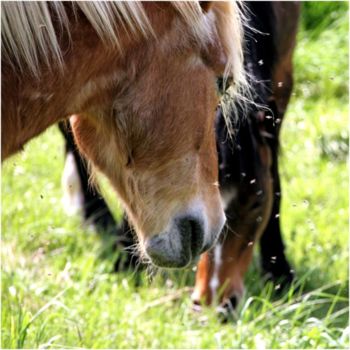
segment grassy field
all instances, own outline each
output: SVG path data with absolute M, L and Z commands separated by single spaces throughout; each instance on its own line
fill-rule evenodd
M 193 313 L 188 288 L 193 285 L 194 272 L 159 273 L 151 278 L 147 272 L 111 274 L 115 254 L 107 254 L 106 243 L 90 230 L 82 226 L 78 217 L 66 217 L 62 208 L 60 178 L 63 167 L 63 142 L 55 126 L 27 145 L 25 151 L 7 161 L 2 168 L 2 299 L 1 348 L 8 348 L 285 348 L 349 348 L 348 305 L 348 37 L 347 3 L 308 3 L 302 24 L 295 59 L 296 86 L 282 133 L 281 171 L 284 196 L 281 217 L 288 257 L 297 274 L 297 291 L 290 290 L 278 299 L 273 293 L 273 285 L 263 285 L 259 273 L 258 258 L 254 260 L 246 279 L 247 291 L 241 304 L 228 323 L 222 324 L 213 309 L 204 309 L 202 313 Z

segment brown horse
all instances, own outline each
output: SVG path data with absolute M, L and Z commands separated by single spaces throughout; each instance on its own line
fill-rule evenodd
M 240 111 L 241 116 L 233 139 L 227 138 L 227 127 L 221 108 L 218 109 L 216 121 L 216 139 L 219 158 L 219 179 L 221 196 L 224 203 L 227 220 L 227 227 L 215 248 L 202 256 L 197 271 L 196 284 L 193 295 L 194 303 L 224 303 L 228 306 L 234 306 L 239 301 L 244 289 L 243 279 L 252 257 L 253 249 L 260 240 L 261 264 L 264 276 L 276 283 L 277 292 L 281 290 L 293 280 L 294 274 L 285 255 L 280 225 L 280 209 L 281 193 L 278 165 L 279 136 L 281 125 L 292 89 L 292 57 L 298 20 L 299 4 L 287 2 L 246 2 L 249 24 L 245 29 L 246 48 L 244 52 L 244 60 L 249 72 L 252 89 L 253 103 Z M 130 253 L 130 247 L 134 245 L 132 229 L 125 217 L 118 226 L 104 199 L 98 193 L 97 189 L 88 185 L 89 172 L 84 161 L 77 151 L 69 125 L 60 124 L 60 128 L 65 139 L 67 158 L 63 179 L 66 186 L 67 209 L 73 210 L 77 203 L 86 221 L 94 224 L 98 231 L 107 231 L 115 234 L 118 248 L 126 248 L 116 261 L 115 270 L 126 268 L 135 269 L 139 264 L 136 256 Z M 235 115 L 231 114 L 231 124 L 236 125 Z
M 215 109 L 218 103 L 215 87 L 216 76 L 223 74 L 233 76 L 237 86 L 245 84 L 242 51 L 242 27 L 240 10 L 235 2 L 177 2 L 171 3 L 147 2 L 1 2 L 2 31 L 2 160 L 22 149 L 25 143 L 59 121 L 70 118 L 74 136 L 80 150 L 95 168 L 107 175 L 122 201 L 137 233 L 142 251 L 158 266 L 173 267 L 185 267 L 214 244 L 223 226 L 225 219 L 218 187 L 218 174 L 214 127 Z
M 227 140 L 222 115 L 218 116 L 218 145 L 220 157 L 220 183 L 227 219 L 227 230 L 213 250 L 202 255 L 198 266 L 194 291 L 192 296 L 195 303 L 204 303 L 209 304 L 217 302 L 235 306 L 243 294 L 244 288 L 244 276 L 252 259 L 254 247 L 260 238 L 262 267 L 266 275 L 280 286 L 290 283 L 293 278 L 293 273 L 286 259 L 279 224 L 281 191 L 278 169 L 278 152 L 280 128 L 292 90 L 293 80 L 292 58 L 295 44 L 300 6 L 297 2 L 253 2 L 246 2 L 250 18 L 246 32 L 247 48 L 245 54 L 245 63 L 249 72 L 254 93 L 255 106 L 249 109 L 246 120 L 241 123 L 236 138 L 236 144 L 230 144 Z

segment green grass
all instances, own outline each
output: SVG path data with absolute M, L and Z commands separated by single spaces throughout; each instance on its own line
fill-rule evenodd
M 111 274 L 114 256 L 106 254 L 106 247 L 96 234 L 81 224 L 78 217 L 67 217 L 62 210 L 60 178 L 63 167 L 63 142 L 55 127 L 28 144 L 24 152 L 6 161 L 2 171 L 2 324 L 1 348 L 76 348 L 268 348 L 349 348 L 348 305 L 348 90 L 347 4 L 342 3 L 331 6 L 333 21 L 323 23 L 320 31 L 310 26 L 310 7 L 304 19 L 295 58 L 296 87 L 282 132 L 281 170 L 283 190 L 282 223 L 288 256 L 298 276 L 297 285 L 279 298 L 275 296 L 271 285 L 264 285 L 260 277 L 257 256 L 246 277 L 246 294 L 239 308 L 228 323 L 222 324 L 213 309 L 206 309 L 201 313 L 192 312 L 188 286 L 192 286 L 194 272 L 159 273 L 151 278 L 145 273 Z

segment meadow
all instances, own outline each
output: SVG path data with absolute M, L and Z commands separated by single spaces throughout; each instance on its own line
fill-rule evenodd
M 348 3 L 309 2 L 304 5 L 295 59 L 295 89 L 282 130 L 280 167 L 283 193 L 281 220 L 289 260 L 295 270 L 297 278 L 291 289 L 278 296 L 274 292 L 275 286 L 262 282 L 259 266 L 258 251 L 246 278 L 246 293 L 238 308 L 226 323 L 222 322 L 213 308 L 205 308 L 199 313 L 192 311 L 189 288 L 193 285 L 194 271 L 112 273 L 114 261 L 119 252 L 111 252 L 108 237 L 103 239 L 90 228 L 83 225 L 79 217 L 65 215 L 61 203 L 62 192 L 60 179 L 64 163 L 63 141 L 57 127 L 53 127 L 27 145 L 24 151 L 5 162 L 2 168 L 1 307 L 1 348 L 284 348 L 348 348 L 350 329 L 348 325 L 349 316 L 348 241 L 349 222 L 348 145 Z M 121 213 L 119 205 L 106 186 L 103 187 L 118 218 Z

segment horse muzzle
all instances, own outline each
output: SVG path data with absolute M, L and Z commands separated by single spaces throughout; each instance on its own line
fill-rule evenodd
M 209 234 L 204 219 L 200 216 L 183 216 L 174 220 L 169 230 L 151 237 L 145 240 L 145 251 L 155 266 L 167 268 L 184 268 L 195 263 L 198 259 L 200 254 L 209 249 L 214 245 L 219 235 L 225 220 L 220 224 L 218 228 Z

